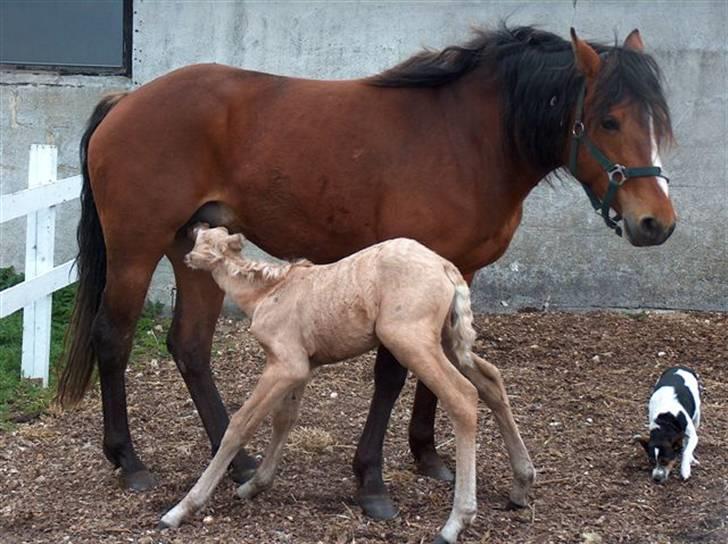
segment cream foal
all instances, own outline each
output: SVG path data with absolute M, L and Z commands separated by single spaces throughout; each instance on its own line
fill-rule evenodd
M 453 510 L 435 542 L 453 543 L 476 516 L 476 474 L 475 447 L 478 393 L 494 413 L 508 451 L 514 475 L 511 500 L 518 505 L 525 505 L 536 474 L 512 415 L 503 382 L 497 368 L 474 354 L 471 349 L 476 335 L 473 328 L 468 286 L 455 266 L 412 239 L 396 239 L 380 243 L 333 264 L 318 266 L 305 261 L 281 265 L 250 261 L 242 255 L 243 235 L 230 235 L 225 228 L 195 227 L 196 244 L 185 260 L 193 268 L 211 271 L 216 282 L 252 320 L 250 330 L 261 344 L 267 356 L 265 370 L 248 400 L 232 417 L 220 447 L 204 473 L 185 498 L 161 518 L 162 527 L 176 527 L 205 504 L 230 463 L 269 413 L 273 413 L 272 439 L 254 476 L 237 490 L 240 497 L 249 498 L 270 487 L 290 429 L 295 422 L 303 392 L 313 368 L 359 355 L 381 344 L 432 390 L 451 419 L 456 439 L 456 477 Z

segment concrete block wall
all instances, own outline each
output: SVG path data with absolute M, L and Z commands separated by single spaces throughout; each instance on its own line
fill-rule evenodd
M 728 310 L 728 32 L 728 4 L 720 0 L 630 2 L 578 0 L 575 9 L 572 0 L 525 2 L 494 1 L 472 2 L 443 1 L 423 2 L 238 2 L 134 0 L 133 78 L 37 75 L 0 72 L 0 193 L 12 192 L 25 184 L 29 143 L 56 143 L 60 150 L 61 177 L 77 173 L 77 144 L 87 117 L 99 97 L 106 92 L 140 85 L 170 70 L 190 63 L 211 61 L 279 74 L 322 79 L 352 78 L 377 73 L 425 47 L 440 47 L 466 40 L 472 25 L 495 25 L 504 16 L 513 24 L 535 24 L 566 37 L 572 24 L 585 38 L 610 42 L 638 26 L 650 52 L 655 55 L 665 75 L 678 146 L 663 158 L 672 181 L 670 190 L 679 214 L 678 230 L 664 246 L 636 249 L 606 230 L 576 183 L 541 184 L 526 201 L 523 223 L 504 258 L 478 275 L 473 290 L 477 310 L 500 311 L 523 307 L 578 308 L 611 307 Z M 0 266 L 22 265 L 24 220 L 0 226 Z M 58 262 L 73 255 L 78 206 L 68 205 L 61 211 L 57 233 Z M 169 303 L 173 281 L 168 265 L 161 264 L 150 296 Z

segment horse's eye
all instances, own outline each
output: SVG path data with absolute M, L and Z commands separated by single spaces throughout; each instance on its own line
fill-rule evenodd
M 611 117 L 607 117 L 602 120 L 601 124 L 602 128 L 608 131 L 618 131 L 620 127 L 619 122 L 615 119 Z

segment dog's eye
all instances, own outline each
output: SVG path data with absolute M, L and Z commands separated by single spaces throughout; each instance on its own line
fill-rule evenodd
M 601 122 L 601 127 L 608 131 L 618 131 L 620 127 L 619 122 L 615 118 L 611 117 L 605 117 Z

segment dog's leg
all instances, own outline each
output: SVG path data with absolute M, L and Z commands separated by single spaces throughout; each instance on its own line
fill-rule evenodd
M 694 458 L 693 454 L 698 442 L 697 431 L 690 420 L 686 429 L 686 435 L 687 445 L 686 445 L 682 455 L 681 468 L 681 475 L 684 480 L 688 479 L 691 474 L 691 463 L 698 461 Z

